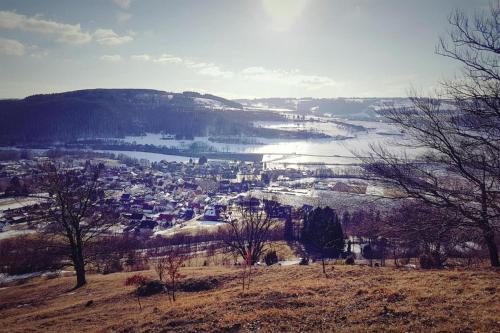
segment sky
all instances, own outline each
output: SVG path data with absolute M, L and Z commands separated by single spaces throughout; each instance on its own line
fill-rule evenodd
M 175 92 L 194 91 L 213 94 L 228 98 L 287 97 L 405 97 L 411 87 L 425 92 L 436 87 L 439 81 L 453 76 L 459 68 L 453 61 L 435 54 L 435 47 L 440 36 L 446 36 L 450 28 L 447 21 L 449 14 L 456 9 L 472 14 L 488 8 L 490 0 L 191 0 L 0 0 L 0 98 L 20 98 L 34 94 L 93 88 L 149 88 Z

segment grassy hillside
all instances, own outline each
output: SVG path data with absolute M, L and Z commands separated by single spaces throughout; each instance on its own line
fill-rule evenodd
M 490 270 L 466 271 L 457 270 L 437 271 L 404 270 L 392 268 L 371 268 L 364 266 L 329 266 L 329 278 L 323 276 L 318 264 L 307 266 L 278 266 L 258 268 L 249 291 L 242 293 L 238 277 L 239 269 L 216 267 L 185 268 L 183 273 L 190 278 L 216 277 L 222 283 L 213 290 L 201 292 L 180 292 L 177 303 L 171 304 L 165 294 L 142 298 L 142 312 L 130 287 L 124 287 L 125 279 L 135 273 L 123 273 L 89 276 L 89 285 L 73 292 L 66 292 L 74 283 L 73 278 L 40 279 L 21 285 L 0 289 L 0 331 L 11 332 L 81 332 L 186 332 L 215 331 L 219 332 L 278 331 L 286 332 L 315 331 L 364 332 L 498 332 L 500 328 L 499 272 Z M 143 272 L 154 278 L 154 272 Z M 91 306 L 84 306 L 90 300 L 94 301 Z

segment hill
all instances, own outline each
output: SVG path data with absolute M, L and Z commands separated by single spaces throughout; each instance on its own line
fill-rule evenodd
M 142 89 L 91 89 L 44 95 L 35 95 L 17 100 L 0 100 L 0 144 L 6 145 L 23 143 L 65 141 L 76 140 L 82 138 L 122 137 L 126 135 L 139 135 L 145 132 L 179 134 L 186 136 L 215 135 L 249 133 L 253 130 L 252 122 L 255 117 L 255 113 L 243 111 L 241 104 L 208 94 L 203 95 L 195 92 L 171 93 L 162 91 Z M 259 113 L 260 118 L 270 116 Z
M 212 267 L 187 267 L 181 272 L 189 278 L 202 279 L 217 279 L 220 285 L 211 290 L 199 292 L 180 292 L 177 302 L 171 304 L 165 294 L 142 298 L 142 311 L 130 287 L 124 287 L 124 280 L 135 273 L 118 273 L 106 275 L 90 275 L 88 285 L 76 291 L 66 292 L 75 283 L 72 277 L 48 280 L 38 279 L 22 285 L 0 289 L 0 332 L 36 332 L 40 331 L 61 332 L 75 331 L 84 332 L 236 332 L 262 331 L 301 332 L 307 331 L 366 332 L 494 332 L 500 327 L 500 299 L 498 295 L 498 272 L 487 270 L 432 270 L 428 271 L 387 268 L 372 268 L 364 266 L 328 266 L 329 278 L 324 277 L 319 266 L 315 264 L 308 266 L 277 266 L 257 268 L 250 290 L 242 293 L 237 268 Z M 154 277 L 154 272 L 141 272 Z M 94 302 L 89 306 L 84 305 L 90 300 Z
M 240 99 L 236 101 L 242 104 L 246 109 L 269 109 L 294 111 L 303 114 L 322 115 L 326 114 L 337 117 L 354 120 L 373 120 L 377 119 L 377 115 L 376 111 L 386 104 L 397 104 L 404 103 L 406 99 L 398 98 L 259 98 L 257 99 Z

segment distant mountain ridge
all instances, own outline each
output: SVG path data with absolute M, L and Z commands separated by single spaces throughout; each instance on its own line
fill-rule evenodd
M 292 111 L 302 114 L 324 115 L 325 114 L 353 120 L 375 120 L 377 117 L 377 110 L 388 105 L 398 105 L 408 103 L 408 99 L 404 98 L 370 98 L 268 98 L 246 99 L 237 99 L 235 101 L 243 105 L 246 110 L 259 109 L 273 109 L 280 110 L 280 109 Z

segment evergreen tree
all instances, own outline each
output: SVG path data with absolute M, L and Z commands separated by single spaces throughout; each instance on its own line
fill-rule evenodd
M 28 190 L 25 184 L 22 183 L 19 177 L 15 176 L 10 179 L 9 186 L 8 186 L 5 191 L 5 196 L 8 197 L 24 196 L 28 195 Z
M 302 232 L 302 240 L 306 246 L 311 248 L 319 253 L 321 256 L 323 271 L 326 275 L 324 257 L 336 257 L 341 254 L 344 248 L 344 236 L 340 222 L 337 213 L 329 207 L 322 208 L 318 207 L 305 216 L 304 225 Z
M 349 211 L 344 211 L 343 215 L 342 216 L 342 226 L 345 231 L 347 227 L 348 228 L 350 224 L 351 218 Z
M 286 241 L 294 241 L 294 227 L 292 219 L 290 215 L 286 217 L 284 228 L 284 237 Z
M 201 156 L 199 159 L 198 163 L 199 165 L 203 165 L 207 163 L 207 157 L 205 156 Z

